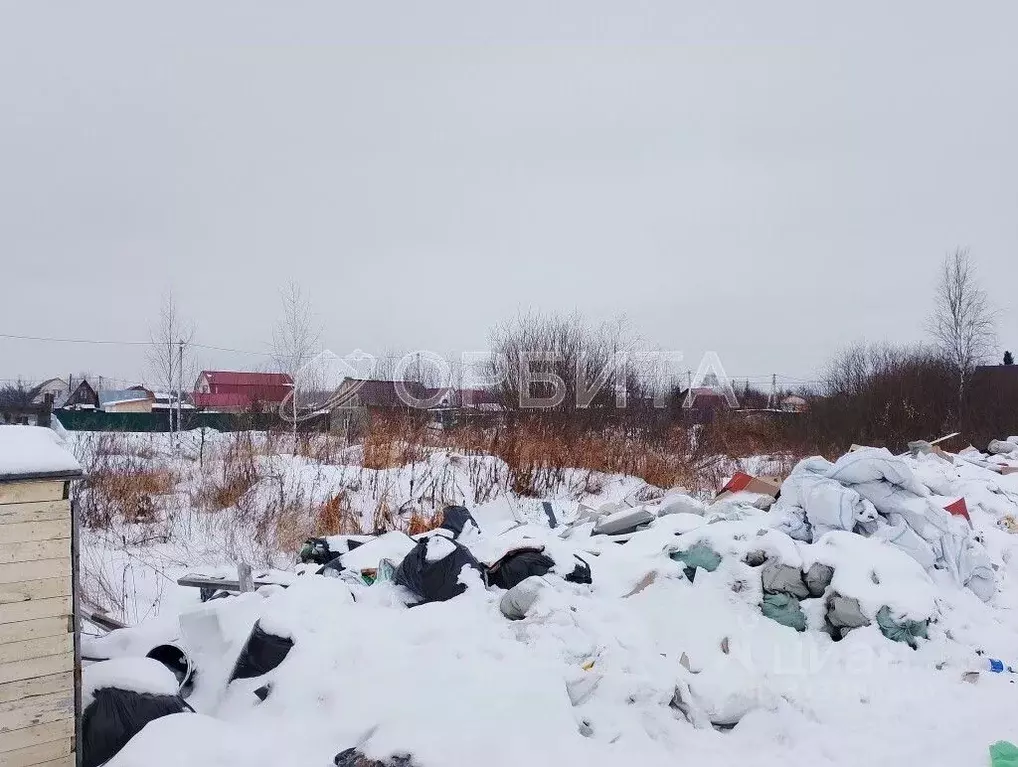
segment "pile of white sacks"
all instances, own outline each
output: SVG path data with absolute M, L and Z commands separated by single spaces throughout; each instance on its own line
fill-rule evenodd
M 920 455 L 916 458 L 895 456 L 885 449 L 865 448 L 843 455 L 834 464 L 819 456 L 801 461 L 782 484 L 779 499 L 771 509 L 775 526 L 799 541 L 814 542 L 830 531 L 842 530 L 886 541 L 910 556 L 928 571 L 935 569 L 947 571 L 957 583 L 970 589 L 985 602 L 992 598 L 996 590 L 995 575 L 990 556 L 967 515 L 954 514 L 945 509 L 966 495 L 967 486 L 976 485 L 975 497 L 966 498 L 970 506 L 990 498 L 989 510 L 1015 508 L 1018 494 L 1006 487 L 1004 480 L 989 469 L 945 454 Z

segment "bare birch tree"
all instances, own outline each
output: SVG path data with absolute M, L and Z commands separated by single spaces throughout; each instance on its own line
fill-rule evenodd
M 320 351 L 321 329 L 313 313 L 309 299 L 297 282 L 291 280 L 281 291 L 282 315 L 273 332 L 273 357 L 280 371 L 288 373 L 293 380 L 293 390 L 287 410 L 293 429 L 293 450 L 295 456 L 297 451 L 297 436 L 298 412 L 300 408 L 301 392 L 311 393 L 317 391 L 318 386 L 311 363 Z
M 169 395 L 180 387 L 189 362 L 189 347 L 195 335 L 195 325 L 181 316 L 172 293 L 168 291 L 163 295 L 158 319 L 154 325 L 150 326 L 150 344 L 147 354 L 147 365 L 153 381 Z
M 958 376 L 958 413 L 959 427 L 961 421 L 965 388 L 975 367 L 987 358 L 995 344 L 995 313 L 991 306 L 986 292 L 979 285 L 968 249 L 959 248 L 945 257 L 935 297 L 934 309 L 928 321 L 928 329 L 945 359 L 952 364 Z

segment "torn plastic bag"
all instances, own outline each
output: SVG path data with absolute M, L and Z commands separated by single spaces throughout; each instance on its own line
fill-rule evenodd
M 589 564 L 577 555 L 573 555 L 577 562 L 573 570 L 564 577 L 566 581 L 578 584 L 592 584 L 591 570 Z
M 541 576 L 530 576 L 505 593 L 500 601 L 500 610 L 504 616 L 510 620 L 522 620 L 539 598 L 541 592 L 549 586 L 548 582 Z
M 720 555 L 704 543 L 698 543 L 684 551 L 675 551 L 670 553 L 670 558 L 685 565 L 684 571 L 687 578 L 692 581 L 695 577 L 695 572 L 698 567 L 710 572 L 716 570 L 722 559 Z
M 458 539 L 471 525 L 477 532 L 481 530 L 468 510 L 462 506 L 446 506 L 443 511 L 443 521 L 440 527 L 453 533 L 453 538 Z
M 419 541 L 400 563 L 393 578 L 394 583 L 405 587 L 418 596 L 422 602 L 446 601 L 465 591 L 466 585 L 459 580 L 463 567 L 471 567 L 483 575 L 484 569 L 470 551 L 455 540 L 444 539 L 453 548 L 441 558 L 429 561 L 428 551 L 431 538 Z
M 92 699 L 84 709 L 81 721 L 82 745 L 82 767 L 99 767 L 111 759 L 138 733 L 151 721 L 169 715 L 193 711 L 180 696 L 143 693 L 119 689 L 114 687 L 106 687 L 95 690 L 92 695 Z
M 324 575 L 328 577 L 338 577 L 343 572 L 344 568 L 341 560 L 343 555 L 337 553 L 333 558 L 324 564 L 317 572 L 317 574 Z
M 833 580 L 834 571 L 832 567 L 815 561 L 809 568 L 803 577 L 810 596 L 815 597 L 821 597 Z
M 825 617 L 832 634 L 837 639 L 843 638 L 847 633 L 853 629 L 869 625 L 870 621 L 862 612 L 860 604 L 857 599 L 843 596 L 833 591 L 829 596 L 827 601 Z
M 806 628 L 806 618 L 801 608 L 799 600 L 786 594 L 766 594 L 763 598 L 761 609 L 763 615 L 781 624 L 794 629 L 799 632 L 804 632 Z
M 527 549 L 510 552 L 503 557 L 489 568 L 487 574 L 488 585 L 492 585 L 509 590 L 530 576 L 543 576 L 555 566 L 555 561 L 543 553 L 541 549 Z
M 894 619 L 888 606 L 882 606 L 876 616 L 876 621 L 881 632 L 885 637 L 894 641 L 908 643 L 913 649 L 917 647 L 919 638 L 928 639 L 927 631 L 929 620 L 919 621 L 904 619 L 899 621 Z
M 800 568 L 784 564 L 776 560 L 772 559 L 765 564 L 761 572 L 761 577 L 763 589 L 766 593 L 774 594 L 781 593 L 801 599 L 809 597 L 810 593 L 802 574 Z
M 294 643 L 292 639 L 279 636 L 266 632 L 258 621 L 254 625 L 240 653 L 230 677 L 229 681 L 258 677 L 278 667 L 286 657 Z
M 311 538 L 306 540 L 301 549 L 299 555 L 299 559 L 301 563 L 312 563 L 320 565 L 325 565 L 340 554 L 342 552 L 334 552 L 330 549 L 328 541 L 324 538 Z

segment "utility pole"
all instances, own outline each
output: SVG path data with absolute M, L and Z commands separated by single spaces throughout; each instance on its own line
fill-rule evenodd
M 777 397 L 776 374 L 772 374 L 772 384 L 771 391 L 768 398 L 768 409 L 775 408 L 777 407 Z
M 181 409 L 182 387 L 182 371 L 184 344 L 183 339 L 178 339 L 178 367 L 177 408 L 177 430 L 179 433 L 181 426 Z

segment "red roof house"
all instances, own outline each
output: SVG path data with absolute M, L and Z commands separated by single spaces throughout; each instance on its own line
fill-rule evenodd
M 206 371 L 200 374 L 195 384 L 193 397 L 195 406 L 204 409 L 231 411 L 244 411 L 253 409 L 260 405 L 275 405 L 283 401 L 293 388 L 292 378 L 286 373 L 269 373 L 218 371 Z

